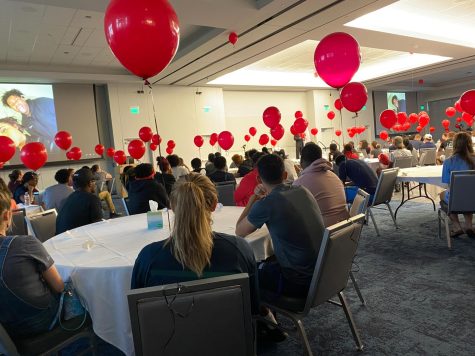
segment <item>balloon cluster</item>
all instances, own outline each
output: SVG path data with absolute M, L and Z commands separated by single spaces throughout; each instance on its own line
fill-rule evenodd
M 352 126 L 354 127 L 347 128 L 347 132 L 349 137 L 352 138 L 356 135 L 358 135 L 362 133 L 366 130 L 366 127 L 364 126 Z
M 272 145 L 275 146 L 280 139 L 284 136 L 285 130 L 281 123 L 280 125 L 281 118 L 281 114 L 278 108 L 274 106 L 270 106 L 264 110 L 262 115 L 263 121 L 266 126 L 270 128 L 270 134 L 273 139 L 271 142 L 275 141 L 275 144 Z M 258 141 L 260 145 L 264 146 L 269 143 L 270 139 L 267 134 L 262 134 Z M 253 136 L 258 132 L 254 127 L 249 128 L 249 133 Z
M 296 111 L 294 115 L 295 119 L 294 123 L 293 124 L 290 129 L 291 133 L 295 136 L 296 135 L 304 134 L 309 124 L 307 120 L 303 117 L 303 113 L 300 111 Z

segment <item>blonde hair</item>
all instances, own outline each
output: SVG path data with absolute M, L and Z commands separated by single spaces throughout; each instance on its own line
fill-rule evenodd
M 6 211 L 11 210 L 11 196 L 8 191 L 0 190 L 0 214 L 5 212 Z
M 218 201 L 216 188 L 212 182 L 206 177 L 200 174 L 191 173 L 176 183 L 171 194 L 171 205 L 175 215 L 174 223 L 169 241 L 174 257 L 185 267 L 196 273 L 198 277 L 202 276 L 204 270 L 210 263 L 213 246 L 213 242 L 212 229 L 211 225 L 212 221 L 211 215 Z
M 404 148 L 403 139 L 401 136 L 396 136 L 395 138 L 394 136 L 394 141 L 393 141 L 396 148 L 401 149 L 403 149 Z

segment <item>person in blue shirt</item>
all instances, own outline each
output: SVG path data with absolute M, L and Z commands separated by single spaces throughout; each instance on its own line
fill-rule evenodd
M 45 144 L 45 146 L 51 150 L 54 142 L 54 137 L 57 132 L 57 126 L 54 102 L 53 98 L 41 97 L 34 99 L 25 99 L 24 94 L 15 88 L 4 93 L 2 97 L 2 102 L 4 106 L 8 107 L 22 115 L 22 126 L 26 128 L 33 138 Z
M 436 146 L 432 140 L 432 135 L 430 134 L 425 134 L 423 143 L 419 146 L 419 149 L 435 149 L 436 147 Z
M 450 186 L 451 171 L 456 171 L 475 170 L 475 159 L 471 136 L 465 132 L 459 132 L 454 136 L 453 145 L 453 155 L 443 161 L 442 182 Z M 464 214 L 465 225 L 462 227 L 457 214 L 450 214 L 449 216 L 454 225 L 454 229 L 451 233 L 451 237 L 457 237 L 461 235 L 465 232 L 470 238 L 475 238 L 475 233 L 472 226 L 472 214 Z M 448 189 L 440 194 L 442 206 L 448 206 L 450 191 Z

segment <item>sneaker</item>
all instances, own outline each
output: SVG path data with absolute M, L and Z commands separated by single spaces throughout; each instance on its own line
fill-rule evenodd
M 109 218 L 112 219 L 120 217 L 122 217 L 122 214 L 120 213 L 114 212 L 113 214 L 111 211 Z
M 263 322 L 259 321 L 257 323 L 257 337 L 259 342 L 274 343 L 276 343 L 284 341 L 288 336 L 288 334 L 277 328 L 270 327 L 270 326 Z

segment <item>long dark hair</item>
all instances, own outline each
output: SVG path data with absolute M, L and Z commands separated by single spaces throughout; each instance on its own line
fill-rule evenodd
M 467 163 L 471 170 L 475 170 L 474 154 L 471 137 L 468 133 L 464 132 L 459 132 L 454 136 L 453 147 L 453 155 L 457 154 L 457 155 Z

